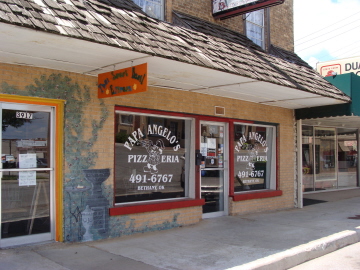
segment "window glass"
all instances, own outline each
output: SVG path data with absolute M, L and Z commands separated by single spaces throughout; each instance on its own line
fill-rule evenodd
M 140 6 L 145 13 L 151 17 L 161 20 L 164 20 L 164 7 L 163 0 L 133 0 L 133 2 Z
M 276 149 L 274 139 L 274 127 L 266 126 L 245 125 L 241 124 L 234 124 L 234 170 L 235 174 L 234 179 L 234 186 L 235 192 L 242 191 L 265 189 L 271 188 L 273 184 L 271 180 L 275 181 L 274 172 L 273 173 L 272 163 L 275 163 L 274 156 L 275 158 L 274 151 Z
M 125 112 L 116 112 L 115 157 L 115 202 L 118 203 L 188 197 L 188 186 L 187 181 L 189 173 L 191 119 L 186 119 L 170 118 L 162 116 L 153 116 L 137 114 L 129 114 Z
M 260 10 L 254 11 L 245 15 L 246 17 L 246 33 L 247 37 L 253 41 L 255 43 L 263 48 L 265 47 L 264 40 L 264 9 Z
M 337 130 L 338 134 L 338 188 L 342 188 L 355 187 L 357 186 L 357 168 L 358 156 L 357 149 L 358 145 L 357 140 L 357 135 L 358 129 L 347 129 L 341 128 Z
M 324 190 L 337 188 L 336 162 L 336 139 L 335 128 L 331 128 L 315 127 L 315 190 Z
M 314 174 L 315 170 L 314 161 L 314 146 L 313 131 L 313 127 L 311 126 L 303 126 L 302 129 L 302 165 L 303 187 L 303 191 L 313 191 L 314 189 Z

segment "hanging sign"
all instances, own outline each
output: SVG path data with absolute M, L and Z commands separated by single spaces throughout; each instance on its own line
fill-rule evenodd
M 238 15 L 243 14 L 268 7 L 274 6 L 276 5 L 283 4 L 285 0 L 212 0 L 213 6 L 213 15 L 216 19 L 220 18 L 221 19 L 232 17 Z
M 98 75 L 98 98 L 102 98 L 132 94 L 143 92 L 147 90 L 147 63 L 127 68 L 110 72 L 104 73 Z

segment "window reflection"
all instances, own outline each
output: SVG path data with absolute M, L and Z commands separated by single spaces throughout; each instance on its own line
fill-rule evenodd
M 190 127 L 191 121 L 189 120 L 141 115 L 121 113 L 116 113 L 115 158 L 115 199 L 116 203 L 164 199 L 183 197 L 188 196 L 187 191 L 187 181 L 189 172 L 190 152 Z
M 302 126 L 302 139 L 303 191 L 332 190 L 330 189 L 355 187 L 358 185 L 357 180 L 358 153 L 357 152 L 358 142 L 357 135 L 358 129 L 336 128 L 315 127 L 309 126 Z
M 303 126 L 302 131 L 302 151 L 303 155 L 302 160 L 303 166 L 302 170 L 303 180 L 303 191 L 312 191 L 314 188 L 314 153 L 313 148 L 314 150 L 313 139 L 313 127 L 311 126 Z
M 339 188 L 356 187 L 357 185 L 357 165 L 358 161 L 357 142 L 357 129 L 345 129 L 341 128 L 343 129 L 338 129 L 338 186 Z
M 134 3 L 141 7 L 144 12 L 151 17 L 154 18 L 161 20 L 164 20 L 164 7 L 163 0 L 133 0 Z
M 234 125 L 234 167 L 235 171 L 234 180 L 234 192 L 241 191 L 264 189 L 270 188 L 272 156 L 273 149 L 273 127 L 246 125 Z
M 336 164 L 336 145 L 335 128 L 315 128 L 315 189 L 318 190 L 328 189 L 332 189 L 337 187 Z
M 259 10 L 251 12 L 246 14 L 246 36 L 259 46 L 263 48 L 265 47 L 264 40 L 264 10 L 262 9 L 263 10 Z
M 31 115 L 31 119 L 18 118 L 19 111 L 3 109 L 2 136 L 2 149 L 1 158 L 2 168 L 6 169 L 10 168 L 48 168 L 49 166 L 48 162 L 49 154 L 49 130 L 50 112 L 35 112 L 29 111 L 21 113 Z

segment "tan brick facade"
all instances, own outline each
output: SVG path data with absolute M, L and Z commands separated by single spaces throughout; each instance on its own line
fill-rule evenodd
M 287 0 L 281 5 L 270 8 L 270 15 L 271 43 L 279 47 L 289 51 L 294 51 L 294 33 L 293 10 L 293 0 Z
M 210 22 L 218 24 L 222 26 L 238 32 L 243 33 L 243 16 L 238 16 L 224 20 L 214 19 L 212 13 L 212 8 L 211 1 L 205 2 L 201 0 L 187 1 L 189 0 L 166 0 L 166 20 L 172 23 L 172 10 L 182 12 L 199 18 Z
M 165 0 L 166 4 L 166 20 L 172 23 L 172 10 L 179 11 L 222 26 L 244 34 L 243 16 L 241 15 L 222 20 L 213 18 L 212 11 L 211 1 L 195 0 L 191 1 L 187 0 Z M 287 0 L 282 4 L 270 8 L 270 43 L 289 51 L 294 51 L 293 19 L 293 0 Z
M 171 210 L 161 211 L 152 212 L 129 215 L 130 220 L 135 221 L 135 225 L 134 228 L 136 229 L 142 226 L 145 222 L 150 226 L 155 226 L 161 224 L 165 221 L 171 220 L 175 215 L 179 215 L 177 217 L 177 222 L 183 226 L 195 224 L 199 222 L 202 218 L 202 211 L 201 207 L 190 207 L 188 208 L 183 208 Z M 131 224 L 127 224 L 128 227 Z
M 225 107 L 225 117 L 231 118 L 266 122 L 279 124 L 278 133 L 278 178 L 279 188 L 284 192 L 282 196 L 270 198 L 249 200 L 236 202 L 229 201 L 229 214 L 234 215 L 252 212 L 274 210 L 294 207 L 294 164 L 295 152 L 293 123 L 294 125 L 293 110 L 269 106 L 227 98 L 183 91 L 149 87 L 148 91 L 139 94 L 103 99 L 106 109 L 109 113 L 97 140 L 92 149 L 97 155 L 95 168 L 111 168 L 111 174 L 105 183 L 106 190 L 111 193 L 114 185 L 113 167 L 114 161 L 114 107 L 117 105 L 202 115 L 215 116 L 214 106 L 220 106 Z M 85 119 L 82 123 L 84 130 L 84 139 L 92 137 L 91 120 L 98 120 L 101 116 L 101 109 L 97 95 L 97 78 L 79 74 L 39 68 L 6 64 L 0 64 L 0 87 L 5 83 L 26 93 L 26 87 L 33 84 L 41 75 L 60 74 L 68 77 L 82 88 L 87 87 L 90 94 L 90 100 L 82 112 Z M 141 231 L 148 230 L 143 226 L 160 226 L 171 223 L 176 218 L 176 226 L 182 226 L 197 223 L 202 219 L 202 207 L 197 207 L 181 208 L 156 212 L 152 212 L 128 215 L 124 225 L 132 221 L 133 230 L 137 228 Z M 119 217 L 112 217 L 110 222 L 114 223 L 111 228 L 113 236 L 118 236 Z M 70 169 L 67 161 L 64 168 L 65 173 Z M 65 133 L 67 120 L 65 118 Z M 65 185 L 69 179 L 64 179 Z

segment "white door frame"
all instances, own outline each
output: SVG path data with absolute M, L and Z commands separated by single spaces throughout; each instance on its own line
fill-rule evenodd
M 50 142 L 49 140 L 50 148 L 50 163 L 48 168 L 24 169 L 0 169 L 0 176 L 3 172 L 7 172 L 11 171 L 15 172 L 24 171 L 49 171 L 50 185 L 50 195 L 49 199 L 50 205 L 50 232 L 46 233 L 37 234 L 29 235 L 24 236 L 12 237 L 2 239 L 0 234 L 0 248 L 12 246 L 28 244 L 41 242 L 54 240 L 55 236 L 55 204 L 54 197 L 55 199 L 54 166 L 54 161 L 55 153 L 54 149 L 55 141 L 54 137 L 55 123 L 55 108 L 51 106 L 26 104 L 22 103 L 0 102 L 0 118 L 2 121 L 2 110 L 5 109 L 13 110 L 30 111 L 35 111 L 50 112 Z M 1 212 L 1 182 L 0 180 L 0 210 Z M 1 214 L 0 212 L 0 233 L 2 231 Z M 0 140 L 2 143 L 2 132 L 0 132 Z M 2 153 L 2 144 L 0 144 L 0 153 Z
M 210 218 L 228 215 L 229 211 L 229 161 L 228 163 L 229 157 L 229 124 L 225 122 L 219 121 L 206 121 L 200 120 L 199 123 L 199 129 L 201 132 L 201 126 L 202 124 L 209 125 L 222 126 L 224 129 L 224 137 L 223 139 L 224 143 L 223 168 L 213 168 L 210 170 L 216 170 L 223 171 L 223 198 L 224 210 L 222 211 L 213 212 L 207 213 L 203 213 L 203 218 Z M 200 169 L 200 196 L 201 198 L 201 173 L 202 169 Z M 201 140 L 201 135 L 200 133 L 200 138 L 197 138 Z

